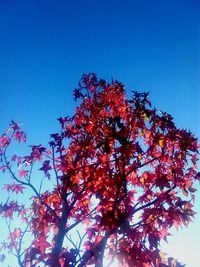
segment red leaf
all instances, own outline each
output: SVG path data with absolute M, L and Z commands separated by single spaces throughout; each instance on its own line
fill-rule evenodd
M 23 193 L 23 191 L 25 188 L 25 187 L 19 184 L 13 183 L 11 184 L 5 184 L 3 188 L 4 189 L 8 191 L 9 192 L 10 191 L 18 193 Z
M 20 177 L 24 177 L 28 176 L 29 171 L 25 170 L 21 170 L 19 173 L 19 174 Z

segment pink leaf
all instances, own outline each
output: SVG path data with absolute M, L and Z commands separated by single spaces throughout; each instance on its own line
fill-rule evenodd
M 22 170 L 19 172 L 19 176 L 22 177 L 27 177 L 28 175 L 28 171 L 26 170 Z

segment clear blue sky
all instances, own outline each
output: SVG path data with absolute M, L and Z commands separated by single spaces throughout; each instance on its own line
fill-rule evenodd
M 143 0 L 73 0 L 58 1 L 46 0 L 0 0 L 0 90 L 1 94 L 0 129 L 4 130 L 11 119 L 22 121 L 29 137 L 28 143 L 47 143 L 49 134 L 57 130 L 56 118 L 62 115 L 72 114 L 74 105 L 72 101 L 72 92 L 84 72 L 96 72 L 99 76 L 108 80 L 112 77 L 123 82 L 128 90 L 150 91 L 150 98 L 155 106 L 170 113 L 179 127 L 189 128 L 199 136 L 200 124 L 200 28 L 200 2 L 196 0 L 161 0 L 157 1 Z M 188 250 L 197 254 L 188 253 L 188 267 L 199 267 L 197 258 L 200 248 L 200 240 L 194 241 L 196 236 L 200 236 L 200 216 L 198 216 L 194 225 L 187 229 L 185 233 L 171 238 L 168 245 L 172 248 L 174 244 L 185 245 Z M 173 255 L 179 257 L 181 248 L 177 245 Z

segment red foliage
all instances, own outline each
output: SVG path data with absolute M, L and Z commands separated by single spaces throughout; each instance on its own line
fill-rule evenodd
M 32 195 L 25 206 L 18 201 L 8 201 L 0 205 L 0 213 L 5 218 L 9 218 L 9 234 L 10 238 L 3 246 L 4 250 L 9 250 L 17 255 L 19 266 L 23 267 L 34 266 L 48 266 L 57 267 L 94 265 L 101 267 L 106 256 L 111 260 L 117 257 L 123 266 L 182 266 L 173 259 L 167 261 L 159 249 L 160 239 L 166 240 L 172 226 L 178 227 L 183 224 L 187 225 L 194 215 L 193 206 L 195 187 L 195 181 L 200 179 L 197 169 L 197 162 L 198 146 L 197 139 L 188 131 L 176 127 L 171 116 L 152 107 L 147 93 L 132 92 L 133 96 L 129 100 L 126 96 L 124 86 L 115 80 L 110 84 L 98 79 L 94 74 L 83 75 L 80 85 L 74 92 L 75 99 L 79 103 L 73 117 L 59 117 L 62 132 L 50 135 L 52 139 L 49 143 L 49 147 L 37 146 L 31 146 L 31 154 L 23 157 L 12 155 L 11 160 L 7 155 L 7 150 L 14 139 L 18 142 L 25 141 L 26 137 L 18 124 L 12 121 L 9 130 L 0 137 L 1 170 L 11 176 L 11 183 L 7 183 L 4 187 L 7 191 L 19 193 L 32 191 Z M 10 227 L 14 213 L 22 222 L 22 228 L 16 227 L 13 232 Z M 35 182 L 32 176 L 34 165 L 39 166 Z M 38 186 L 38 178 L 42 170 L 43 174 Z M 24 242 L 25 236 L 28 236 L 28 241 Z

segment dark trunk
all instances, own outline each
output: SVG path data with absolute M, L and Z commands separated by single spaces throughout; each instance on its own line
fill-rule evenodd
M 68 215 L 68 206 L 66 201 L 63 201 L 63 207 L 62 216 L 58 227 L 58 231 L 56 236 L 55 238 L 55 242 L 54 246 L 52 250 L 51 260 L 51 264 L 50 267 L 59 267 L 61 266 L 59 261 L 63 243 L 66 232 L 66 226 Z

